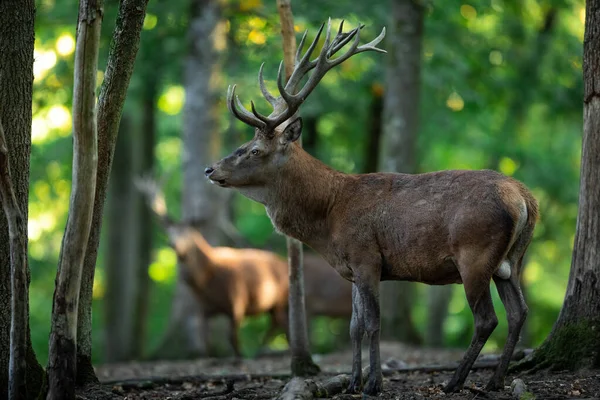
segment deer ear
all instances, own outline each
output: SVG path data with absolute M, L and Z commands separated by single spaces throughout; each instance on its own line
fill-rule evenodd
M 302 119 L 299 117 L 287 125 L 282 134 L 282 143 L 289 143 L 294 142 L 299 139 L 302 131 Z

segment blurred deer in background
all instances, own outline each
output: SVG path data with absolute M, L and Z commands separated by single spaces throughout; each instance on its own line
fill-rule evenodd
M 260 114 L 251 102 L 251 112 L 244 107 L 231 86 L 226 100 L 230 110 L 238 119 L 256 129 L 254 138 L 205 171 L 206 176 L 217 185 L 236 189 L 246 196 L 265 205 L 267 213 L 276 229 L 307 244 L 319 253 L 345 278 L 353 282 L 352 296 L 353 310 L 350 328 L 353 350 L 352 374 L 349 391 L 356 392 L 362 388 L 361 344 L 365 331 L 370 342 L 370 373 L 364 389 L 366 394 L 376 394 L 383 389 L 379 345 L 380 320 L 379 297 L 379 280 L 405 280 L 437 285 L 462 283 L 474 317 L 475 329 L 472 341 L 453 377 L 443 390 L 449 392 L 461 389 L 471 367 L 497 323 L 490 292 L 490 283 L 493 278 L 507 312 L 509 333 L 499 365 L 487 386 L 491 390 L 504 388 L 504 377 L 527 313 L 519 282 L 522 258 L 531 240 L 537 219 L 538 205 L 530 191 L 520 182 L 493 171 L 444 171 L 420 174 L 379 173 L 355 175 L 336 171 L 309 155 L 298 144 L 303 122 L 295 116 L 299 108 L 327 72 L 353 55 L 366 51 L 385 52 L 376 47 L 385 35 L 385 28 L 373 42 L 359 46 L 361 26 L 343 34 L 341 25 L 337 35 L 331 39 L 329 20 L 323 46 L 316 59 L 310 59 L 323 30 L 324 24 L 305 54 L 301 55 L 306 33 L 298 46 L 295 69 L 286 85 L 282 81 L 282 64 L 277 79 L 279 95 L 276 99 L 265 87 L 262 66 L 259 71 L 259 85 L 264 96 L 274 109 L 268 117 Z M 350 49 L 336 58 L 332 57 L 351 40 Z M 301 79 L 312 70 L 307 82 L 300 88 Z
M 228 316 L 231 324 L 230 342 L 236 356 L 240 358 L 238 331 L 240 324 L 244 317 L 267 312 L 271 315 L 271 324 L 263 340 L 263 345 L 267 343 L 279 329 L 287 332 L 287 311 L 289 282 L 287 262 L 275 253 L 256 249 L 237 249 L 226 247 L 211 247 L 197 229 L 184 223 L 175 222 L 168 214 L 164 196 L 158 184 L 150 178 L 136 180 L 136 186 L 145 196 L 150 207 L 158 217 L 167 233 L 171 247 L 176 251 L 179 260 L 185 268 L 183 271 L 186 282 L 190 285 L 200 304 L 204 344 L 205 349 L 208 350 L 208 320 L 212 317 L 221 314 Z M 351 317 L 351 284 L 340 277 L 321 257 L 307 253 L 305 260 L 306 307 L 308 316 Z

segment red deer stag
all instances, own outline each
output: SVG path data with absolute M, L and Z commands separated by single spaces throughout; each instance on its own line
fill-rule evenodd
M 379 342 L 380 323 L 379 280 L 407 280 L 439 285 L 463 282 L 467 300 L 474 315 L 475 331 L 472 341 L 456 371 L 444 390 L 450 392 L 461 388 L 475 360 L 497 323 L 490 292 L 490 280 L 494 280 L 508 316 L 509 333 L 499 365 L 487 386 L 488 390 L 503 389 L 506 371 L 528 311 L 519 284 L 523 255 L 531 240 L 538 213 L 537 202 L 526 187 L 514 179 L 490 170 L 473 171 L 459 170 L 419 174 L 381 173 L 353 175 L 336 171 L 309 155 L 296 142 L 301 135 L 302 121 L 293 116 L 327 71 L 354 55 L 364 51 L 384 51 L 375 47 L 384 38 L 385 30 L 372 42 L 359 46 L 360 27 L 343 34 L 341 25 L 337 36 L 330 38 L 331 21 L 327 25 L 324 46 L 315 60 L 309 59 L 319 40 L 323 25 L 305 54 L 300 56 L 307 33 L 301 40 L 296 57 L 295 68 L 287 84 L 283 84 L 281 64 L 277 80 L 279 95 L 276 99 L 265 87 L 261 66 L 259 73 L 259 82 L 262 93 L 274 110 L 269 116 L 261 115 L 252 104 L 251 112 L 244 108 L 232 87 L 227 98 L 229 109 L 239 119 L 256 129 L 254 138 L 229 155 L 205 170 L 206 176 L 217 185 L 236 189 L 246 196 L 265 205 L 267 213 L 276 229 L 307 244 L 319 253 L 345 278 L 353 282 L 353 312 L 350 325 L 353 353 L 352 375 L 349 390 L 355 392 L 361 389 L 361 341 L 365 332 L 370 342 L 370 374 L 363 391 L 368 394 L 379 393 L 382 388 Z M 333 55 L 351 41 L 350 49 L 336 59 Z M 298 88 L 303 77 L 313 70 L 303 88 Z

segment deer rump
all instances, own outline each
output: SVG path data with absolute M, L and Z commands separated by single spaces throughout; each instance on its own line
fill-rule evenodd
M 353 273 L 347 265 L 349 259 L 380 258 L 376 261 L 364 260 L 364 264 L 381 265 L 381 280 L 404 280 L 436 285 L 462 283 L 470 265 L 479 265 L 479 262 L 457 262 L 470 258 L 483 258 L 502 261 L 497 264 L 485 264 L 486 271 L 478 271 L 477 275 L 507 279 L 518 272 L 513 270 L 517 261 L 510 251 L 525 227 L 530 216 L 529 210 L 534 216 L 537 208 L 520 182 L 493 171 L 460 171 L 454 170 L 413 175 L 389 173 L 354 175 L 343 190 L 342 197 L 347 200 L 333 208 L 330 220 L 335 221 L 330 248 L 337 249 L 329 260 L 344 278 L 353 281 Z M 363 247 L 361 243 L 375 243 L 376 251 Z

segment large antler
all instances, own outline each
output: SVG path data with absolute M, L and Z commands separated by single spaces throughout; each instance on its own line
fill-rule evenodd
M 328 19 L 325 41 L 317 59 L 309 60 L 316 46 L 326 24 L 322 24 L 315 38 L 308 48 L 305 54 L 301 57 L 302 51 L 308 31 L 304 33 L 297 50 L 294 69 L 285 87 L 282 76 L 283 60 L 280 64 L 277 77 L 277 83 L 280 96 L 276 98 L 270 93 L 266 87 L 263 76 L 263 63 L 259 69 L 258 78 L 261 91 L 264 97 L 273 107 L 273 112 L 267 117 L 259 113 L 251 101 L 251 113 L 244 107 L 235 92 L 236 85 L 228 87 L 227 100 L 228 108 L 237 118 L 249 125 L 260 129 L 269 135 L 273 135 L 275 128 L 295 114 L 300 106 L 328 71 L 354 55 L 366 51 L 373 51 L 386 53 L 386 51 L 376 47 L 386 35 L 385 26 L 378 37 L 365 45 L 359 46 L 360 31 L 365 25 L 361 25 L 346 33 L 342 33 L 344 21 L 341 22 L 337 35 L 331 41 L 331 19 Z M 342 55 L 334 59 L 331 58 L 350 41 L 352 41 L 350 48 Z M 297 87 L 306 74 L 314 69 L 303 88 L 298 91 Z

